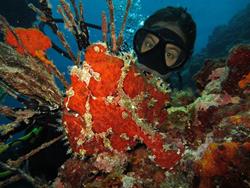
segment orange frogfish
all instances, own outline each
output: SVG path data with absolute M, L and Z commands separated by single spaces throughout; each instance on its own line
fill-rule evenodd
M 169 96 L 166 87 L 160 79 L 154 78 L 146 79 L 137 68 L 131 55 L 120 57 L 113 55 L 109 53 L 105 44 L 97 43 L 88 47 L 85 54 L 85 62 L 80 66 L 74 66 L 71 71 L 71 86 L 67 89 L 66 96 L 64 100 L 63 125 L 71 148 L 74 153 L 82 156 L 99 154 L 103 152 L 125 152 L 131 149 L 139 142 L 144 143 L 151 152 L 150 158 L 158 165 L 167 170 L 172 168 L 181 158 L 184 148 L 181 142 L 174 145 L 177 147 L 170 147 L 165 141 L 168 135 L 159 131 L 159 127 L 166 126 L 165 123 L 167 116 L 167 112 L 164 107 L 169 101 Z

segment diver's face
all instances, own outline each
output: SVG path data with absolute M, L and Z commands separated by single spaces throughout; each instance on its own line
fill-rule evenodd
M 156 25 L 154 25 L 150 28 L 140 28 L 135 34 L 133 43 L 135 52 L 136 52 L 139 64 L 144 65 L 143 67 L 148 67 L 146 68 L 157 72 L 161 75 L 165 75 L 172 70 L 181 67 L 185 62 L 186 58 L 185 39 L 183 34 L 178 26 L 176 26 L 172 23 L 168 25 L 165 23 L 159 23 Z
M 177 46 L 173 44 L 169 43 L 166 43 L 165 48 L 165 64 L 169 67 L 173 66 L 177 61 L 180 55 L 181 51 L 181 49 Z M 147 52 L 148 51 L 155 47 L 159 42 L 159 38 L 156 36 L 150 33 L 145 37 L 145 38 L 141 46 L 141 53 Z

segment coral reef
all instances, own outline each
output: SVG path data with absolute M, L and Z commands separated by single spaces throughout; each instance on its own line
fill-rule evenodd
M 235 48 L 237 49 L 233 49 L 233 54 L 232 52 L 227 61 L 227 66 L 229 67 L 229 71 L 227 79 L 222 83 L 222 89 L 226 91 L 229 94 L 235 96 L 240 95 L 238 96 L 243 96 L 245 92 L 249 92 L 249 81 L 250 65 L 249 66 L 250 59 L 249 50 L 250 50 L 248 46 L 242 46 L 244 45 L 236 47 Z
M 241 10 L 234 15 L 232 17 L 227 24 L 216 27 L 209 37 L 207 45 L 205 47 L 195 54 L 192 57 L 185 67 L 181 70 L 181 74 L 183 78 L 184 84 L 183 82 L 183 87 L 189 87 L 191 83 L 195 84 L 192 79 L 192 76 L 198 72 L 203 66 L 207 61 L 214 61 L 215 58 L 218 58 L 218 61 L 224 61 L 228 54 L 230 49 L 232 49 L 235 45 L 242 44 L 249 44 L 250 40 L 250 32 L 249 28 L 250 28 L 249 22 L 250 14 L 250 3 L 245 8 Z M 197 89 L 194 86 L 193 89 Z M 215 62 L 213 65 L 216 66 Z
M 199 127 L 203 127 L 209 131 L 210 131 L 210 141 L 207 142 L 205 151 L 202 155 L 200 160 L 195 161 L 196 175 L 200 177 L 200 182 L 199 187 L 214 187 L 218 186 L 223 187 L 233 187 L 237 186 L 244 187 L 249 187 L 249 165 L 244 166 L 250 162 L 249 153 L 249 112 L 249 85 L 244 85 L 244 87 L 240 87 L 241 80 L 246 78 L 250 71 L 249 67 L 249 57 L 250 53 L 249 46 L 245 45 L 238 45 L 231 50 L 226 61 L 226 65 L 223 67 L 214 69 L 207 78 L 210 82 L 206 85 L 205 89 L 202 93 L 203 95 L 209 91 L 210 95 L 214 94 L 213 104 L 207 103 L 207 110 L 200 110 L 197 117 L 199 121 Z M 219 75 L 215 73 L 219 71 Z M 217 84 L 212 84 L 213 81 Z M 224 71 L 220 70 L 224 68 Z
M 54 82 L 53 76 L 49 73 L 44 65 L 40 63 L 35 59 L 31 57 L 27 57 L 23 56 L 6 44 L 0 43 L 1 47 L 1 61 L 0 59 L 1 64 L 0 71 L 1 75 L 1 79 L 6 82 L 10 86 L 15 89 L 19 91 L 21 94 L 29 96 L 43 103 L 55 104 L 59 105 L 62 101 L 62 95 L 58 88 Z M 46 89 L 50 87 L 50 90 Z M 32 85 L 32 87 L 28 86 Z M 8 61 L 5 60 L 8 59 Z M 18 59 L 18 61 L 15 60 Z M 18 69 L 15 68 L 18 67 Z
M 211 143 L 208 147 L 204 154 L 203 153 L 202 159 L 196 162 L 197 173 L 201 178 L 199 188 L 215 187 L 219 185 L 222 187 L 248 187 L 247 181 L 248 181 L 246 177 L 250 177 L 249 171 L 249 167 L 250 161 L 248 157 L 250 150 L 250 142 L 243 143 L 231 142 L 227 142 L 225 143 L 221 143 L 219 144 L 215 143 Z
M 115 126 L 119 118 L 109 121 L 107 117 L 122 117 L 122 111 L 118 110 L 112 111 L 107 106 L 114 104 L 117 109 L 121 107 L 119 102 L 123 97 L 118 97 L 116 89 L 119 85 L 119 78 L 101 71 L 110 69 L 101 66 L 98 70 L 94 65 L 94 58 L 100 64 L 112 59 L 112 63 L 116 61 L 119 68 L 112 68 L 113 72 L 117 72 L 116 76 L 122 74 L 123 66 L 121 57 L 110 57 L 103 46 L 97 43 L 98 49 L 95 44 L 88 49 L 92 51 L 90 60 L 87 50 L 85 69 L 72 69 L 72 86 L 76 85 L 69 90 L 65 103 L 73 115 L 64 119 L 67 132 L 73 151 L 84 155 L 95 154 L 91 159 L 95 165 L 100 155 L 105 155 L 107 159 L 92 167 L 97 175 L 93 175 L 95 181 L 82 183 L 88 187 L 97 187 L 124 186 L 125 184 L 129 187 L 191 187 L 208 188 L 217 186 L 224 187 L 240 186 L 249 187 L 249 164 L 250 160 L 249 156 L 250 126 L 249 112 L 250 108 L 248 86 L 246 79 L 249 72 L 249 63 L 248 58 L 250 54 L 249 46 L 241 45 L 234 47 L 230 52 L 226 61 L 210 60 L 196 76 L 200 91 L 200 95 L 197 99 L 188 91 L 167 93 L 167 113 L 163 122 L 155 127 L 162 134 L 167 135 L 166 143 L 171 147 L 180 147 L 178 139 L 185 143 L 185 149 L 177 165 L 171 170 L 162 169 L 162 165 L 157 165 L 157 156 L 151 162 L 152 148 L 139 131 L 136 133 L 144 145 L 137 147 L 133 143 L 125 145 L 120 143 L 126 137 L 121 137 L 112 142 L 112 135 L 118 133 Z M 128 70 L 127 77 L 124 81 L 123 88 L 124 93 L 129 96 L 131 100 L 135 99 L 148 83 L 144 81 L 138 84 L 136 80 L 144 78 L 140 75 L 135 74 L 130 75 Z M 78 139 L 80 134 L 73 133 L 74 130 L 85 133 L 88 127 L 85 119 L 79 117 L 88 115 L 93 130 L 84 137 L 85 143 Z M 87 140 L 87 135 L 96 135 L 98 126 L 101 133 L 106 130 L 104 140 L 95 139 L 95 143 Z M 231 89 L 238 92 L 230 93 L 225 85 L 230 82 L 235 71 L 239 75 L 232 84 Z M 124 161 L 120 161 L 118 157 L 107 157 L 118 150 L 126 156 Z M 142 105 L 138 104 L 143 111 L 154 110 L 155 106 Z M 93 109 L 91 98 L 98 103 L 98 117 Z M 113 160 L 120 164 L 120 168 L 114 167 L 109 160 Z M 128 142 L 130 136 L 129 129 L 124 129 Z M 137 79 L 133 78 L 133 82 L 126 85 L 126 80 L 129 81 L 135 75 Z M 88 73 L 86 77 L 79 77 L 80 72 Z M 103 77 L 113 83 L 107 86 Z M 76 101 L 85 104 L 90 103 L 84 106 L 76 105 Z M 101 172 L 106 168 L 106 174 L 99 174 L 95 171 Z M 145 116 L 145 120 L 153 120 L 151 116 Z M 68 126 L 68 122 L 75 119 L 74 124 Z M 79 125 L 84 125 L 84 131 L 79 130 Z M 243 79 L 245 84 L 243 88 L 239 86 Z M 99 119 L 103 121 L 96 126 L 95 122 Z M 128 106 L 122 106 L 125 110 L 132 109 Z M 79 97 L 78 92 L 84 95 L 84 99 Z M 83 153 L 77 147 L 85 149 Z M 133 88 L 133 83 L 140 86 Z M 104 100 L 103 105 L 98 101 Z M 91 78 L 95 84 L 93 88 Z M 103 87 L 97 85 L 98 81 Z M 70 137 L 70 132 L 75 135 Z M 128 112 L 126 118 L 130 117 Z M 88 149 L 86 143 L 90 144 Z M 111 139 L 106 142 L 106 138 Z M 158 144 L 154 144 L 155 149 Z M 171 158 L 166 160 L 171 162 Z M 127 150 L 128 145 L 131 149 Z M 82 85 L 79 80 L 82 80 Z
M 8 96 L 20 103 L 20 107 L 0 106 L 0 113 L 10 121 L 0 126 L 0 186 L 5 186 L 14 182 L 24 179 L 34 187 L 122 187 L 126 188 L 139 187 L 187 187 L 202 188 L 225 187 L 250 187 L 250 120 L 249 116 L 250 112 L 249 80 L 250 70 L 250 45 L 238 45 L 233 47 L 225 58 L 207 60 L 203 68 L 194 76 L 198 90 L 196 97 L 191 90 L 171 91 L 166 83 L 154 75 L 144 76 L 131 53 L 118 52 L 123 38 L 124 24 L 116 41 L 114 22 L 111 24 L 112 46 L 101 42 L 89 45 L 88 34 L 83 17 L 83 8 L 81 2 L 78 10 L 74 0 L 69 0 L 73 6 L 74 14 L 65 0 L 60 0 L 59 11 L 63 18 L 65 24 L 77 41 L 78 49 L 76 56 L 53 20 L 52 13 L 47 0 L 41 0 L 41 10 L 31 6 L 38 14 L 41 20 L 47 23 L 57 35 L 73 65 L 70 71 L 70 84 L 66 80 L 53 63 L 46 55 L 46 50 L 53 46 L 53 42 L 39 30 L 35 29 L 12 28 L 4 18 L 0 16 L 0 24 L 3 28 L 6 43 L 0 43 L 0 86 Z M 54 168 L 54 176 L 48 177 L 43 175 L 43 169 L 41 165 L 35 168 L 31 165 L 40 162 L 42 157 L 45 164 L 58 163 Z M 103 38 L 107 41 L 107 19 L 103 13 Z M 110 13 L 110 19 L 114 21 L 114 9 L 112 1 L 108 1 Z M 127 6 L 124 18 L 125 23 L 131 1 L 127 1 Z M 64 87 L 59 89 L 55 78 L 59 79 Z M 38 169 L 41 173 L 34 173 L 31 169 Z M 81 50 L 86 48 L 84 59 Z M 65 146 L 68 151 L 59 152 Z M 45 158 L 45 150 L 51 155 Z M 66 146 L 59 143 L 63 139 Z M 33 40 L 38 37 L 42 40 Z M 42 139 L 44 135 L 49 136 Z
M 213 58 L 216 57 L 221 57 L 226 56 L 228 51 L 235 45 L 239 43 L 249 44 L 250 40 L 249 35 L 250 33 L 249 26 L 250 4 L 249 4 L 242 10 L 241 10 L 232 17 L 229 22 L 225 25 L 218 26 L 213 32 L 209 39 L 208 43 L 204 51 L 207 55 L 207 57 Z

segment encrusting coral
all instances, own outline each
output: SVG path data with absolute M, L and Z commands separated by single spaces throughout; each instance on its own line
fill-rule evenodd
M 13 31 L 15 32 L 16 36 L 14 34 L 11 30 L 7 30 L 5 34 L 5 42 L 13 47 L 21 54 L 29 53 L 31 56 L 36 57 L 36 51 L 45 51 L 50 48 L 51 48 L 52 45 L 50 39 L 39 30 L 34 28 L 24 29 L 26 28 L 15 28 Z M 27 50 L 27 52 L 24 51 Z
M 38 59 L 38 60 L 44 64 L 47 69 L 49 73 L 54 73 L 61 81 L 64 85 L 66 87 L 67 87 L 67 83 L 63 76 L 53 63 L 52 61 L 48 60 L 47 56 L 46 55 L 46 50 L 52 47 L 52 44 L 50 39 L 43 33 L 38 29 L 34 28 L 24 29 L 26 28 L 7 28 L 4 34 L 5 38 L 5 43 L 13 47 L 19 53 L 23 55 L 31 56 Z
M 220 183 L 226 187 L 231 184 L 231 185 L 240 186 L 240 185 L 237 179 L 242 179 L 243 175 L 249 176 L 249 167 L 243 168 L 242 166 L 244 160 L 249 165 L 249 159 L 246 161 L 247 155 L 250 151 L 250 143 L 248 142 L 242 144 L 235 142 L 227 142 L 218 144 L 214 143 L 210 144 L 207 149 L 203 155 L 201 160 L 197 161 L 196 164 L 197 173 L 201 177 L 201 181 L 199 187 L 200 188 L 205 188 L 212 187 L 216 186 L 216 179 L 222 182 Z M 241 171 L 242 178 L 234 172 Z M 231 177 L 230 183 L 227 182 L 226 177 Z M 244 182 L 240 187 L 245 187 Z M 231 180 L 235 179 L 236 183 Z

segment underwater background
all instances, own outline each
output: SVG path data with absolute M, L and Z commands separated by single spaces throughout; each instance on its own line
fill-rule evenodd
M 45 59 L 40 58 L 39 61 L 54 65 L 65 79 L 68 87 L 53 73 L 42 68 L 32 74 L 33 67 L 24 73 L 32 77 L 44 73 L 45 87 L 50 88 L 48 92 L 38 90 L 31 95 L 22 89 L 23 85 L 6 81 L 9 73 L 15 81 L 14 70 L 20 68 L 17 62 L 10 70 L 6 62 L 13 57 L 23 62 L 30 60 L 5 46 L 6 24 L 2 19 L 0 23 L 0 61 L 0 101 L 0 167 L 0 187 L 122 187 L 126 188 L 141 187 L 196 187 L 200 188 L 225 187 L 250 187 L 250 88 L 250 0 L 133 0 L 128 15 L 124 36 L 123 52 L 131 54 L 133 37 L 136 30 L 142 26 L 144 20 L 158 9 L 169 6 L 184 7 L 192 16 L 197 25 L 197 35 L 193 56 L 183 68 L 177 71 L 182 78 L 181 84 L 173 73 L 171 82 L 173 89 L 163 83 L 160 88 L 157 84 L 159 80 L 143 81 L 142 77 L 132 77 L 139 72 L 132 66 L 128 68 L 128 78 L 119 86 L 112 85 L 122 80 L 122 73 L 128 57 L 114 55 L 103 46 L 96 43 L 102 40 L 102 11 L 106 12 L 109 21 L 109 11 L 106 0 L 83 0 L 83 9 L 84 21 L 99 28 L 88 27 L 90 46 L 82 58 L 94 68 L 94 73 L 80 64 L 73 64 L 71 59 L 64 57 L 52 48 L 46 49 Z M 27 5 L 31 2 L 40 9 L 38 0 L 0 0 L 0 15 L 4 16 L 11 26 L 27 28 L 37 26 L 52 41 L 64 50 L 62 43 L 48 25 L 43 25 L 36 15 Z M 83 117 L 86 127 L 89 123 L 96 128 L 95 133 L 89 130 L 88 135 L 96 134 L 104 140 L 95 140 L 89 144 L 84 143 L 80 130 L 79 115 Z M 116 31 L 117 36 L 124 16 L 127 0 L 113 0 Z M 72 50 L 76 55 L 78 48 L 76 40 L 64 23 L 57 23 L 58 27 L 63 33 Z M 60 0 L 49 0 L 53 18 L 62 18 L 57 9 L 60 4 Z M 90 88 L 79 82 L 80 78 L 87 82 L 80 74 L 90 73 Z M 117 87 L 124 90 L 127 95 L 121 92 L 117 97 L 109 96 L 107 93 Z M 25 159 L 21 157 L 35 150 L 42 145 L 46 148 Z M 64 141 L 56 142 L 49 147 L 44 146 L 55 138 L 61 140 L 62 136 Z M 98 84 L 98 72 L 106 76 L 104 82 Z M 151 98 L 140 98 L 139 92 L 149 92 Z M 92 92 L 97 96 L 93 100 L 86 98 L 88 92 Z M 133 128 L 116 129 L 117 124 L 125 126 L 129 125 Z M 98 66 L 99 58 L 105 58 L 104 66 Z M 110 153 L 103 149 L 113 147 L 117 150 Z M 118 64 L 113 67 L 109 64 L 111 60 Z M 42 41 L 42 35 L 34 41 Z M 38 87 L 44 83 L 38 80 Z M 86 152 L 88 157 L 81 160 Z M 20 100 L 12 96 L 20 96 Z M 4 54 L 10 53 L 11 58 Z M 113 75 L 120 75 L 119 79 Z M 75 0 L 77 6 L 80 2 Z M 108 40 L 108 45 L 113 45 Z M 102 99 L 106 100 L 104 105 Z
M 132 49 L 133 36 L 136 30 L 142 26 L 144 20 L 150 15 L 159 9 L 168 6 L 184 7 L 192 16 L 197 25 L 197 34 L 194 51 L 195 58 L 201 55 L 207 46 L 207 44 L 211 41 L 215 31 L 222 27 L 230 26 L 229 22 L 236 13 L 240 13 L 250 2 L 249 0 L 220 0 L 222 1 L 211 0 L 205 3 L 198 0 L 187 1 L 189 0 L 158 0 L 154 1 L 146 0 L 134 0 L 131 7 L 125 31 L 126 31 L 125 40 L 127 50 Z M 19 25 L 28 26 L 34 24 L 38 24 L 34 19 L 35 15 L 30 9 L 25 6 L 29 3 L 37 4 L 37 0 L 23 0 L 27 3 L 15 3 L 15 0 L 12 0 L 7 2 L 1 2 L 2 5 L 0 10 L 2 15 L 9 17 L 9 21 L 15 26 Z M 85 1 L 83 0 L 85 21 L 101 27 L 101 11 L 108 11 L 105 0 L 99 0 Z M 126 1 L 124 0 L 120 1 L 114 0 L 116 28 L 120 28 L 122 23 L 123 13 L 126 7 Z M 102 35 L 101 30 L 89 28 L 91 42 L 95 42 L 100 41 Z M 67 61 L 53 50 L 49 50 L 47 54 L 57 61 L 54 62 Z M 55 18 L 60 17 L 57 8 L 59 2 L 58 0 L 54 0 L 50 2 Z M 76 44 L 73 37 L 66 31 L 64 31 L 69 42 L 72 47 L 75 48 Z M 56 42 L 58 39 L 54 36 L 49 28 L 45 26 L 44 31 Z M 58 67 L 64 72 L 68 70 L 67 68 L 68 64 L 66 63 Z M 242 24 L 246 24 L 245 28 L 247 28 L 248 22 L 247 15 L 244 20 L 241 20 Z M 59 24 L 59 28 L 64 28 L 63 24 Z M 236 26 L 232 26 L 237 30 Z M 243 31 L 247 33 L 249 31 Z M 24 11 L 22 12 L 22 7 Z
M 142 25 L 144 20 L 150 15 L 159 9 L 168 6 L 174 6 L 187 8 L 187 11 L 191 14 L 197 25 L 197 36 L 195 44 L 194 54 L 200 53 L 202 49 L 206 47 L 207 43 L 213 32 L 216 27 L 221 26 L 227 25 L 231 18 L 237 13 L 245 8 L 250 2 L 249 0 L 219 0 L 221 1 L 212 0 L 205 2 L 198 0 L 158 0 L 154 1 L 150 0 L 134 0 L 129 14 L 126 29 L 125 41 L 128 43 L 128 46 L 131 50 L 132 46 L 133 36 L 136 30 Z M 101 0 L 93 0 L 89 1 L 87 0 L 83 2 L 85 9 L 85 15 L 86 22 L 93 23 L 97 25 L 101 25 L 101 12 L 107 10 L 106 2 Z M 115 14 L 116 27 L 120 28 L 122 23 L 123 13 L 126 7 L 126 0 L 114 0 Z M 90 40 L 93 42 L 99 41 L 101 37 L 101 30 L 90 29 Z M 52 6 L 56 7 L 59 1 L 55 0 L 51 2 Z M 248 24 L 247 20 L 242 21 L 242 23 Z M 55 15 L 58 16 L 58 14 L 55 10 Z M 74 44 L 73 38 L 71 44 Z M 56 54 L 50 54 L 54 56 Z

